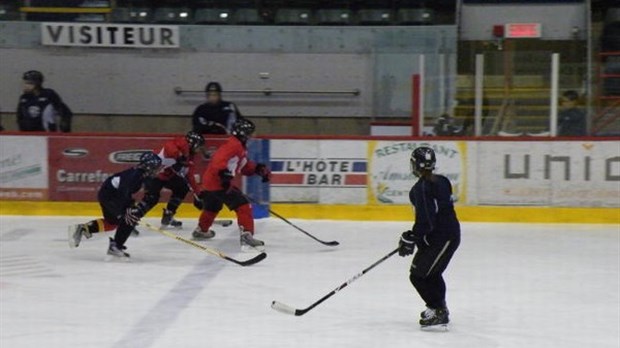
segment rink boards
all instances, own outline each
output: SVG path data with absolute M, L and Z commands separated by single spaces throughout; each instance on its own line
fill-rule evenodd
M 238 182 L 246 191 L 263 202 L 271 202 L 271 208 L 290 217 L 320 219 L 411 220 L 412 214 L 408 197 L 409 190 L 415 179 L 410 171 L 409 156 L 416 146 L 431 146 L 437 154 L 438 172 L 452 180 L 459 215 L 464 221 L 587 222 L 620 223 L 620 143 L 618 139 L 598 138 L 560 140 L 520 139 L 508 141 L 497 139 L 474 140 L 383 138 L 325 139 L 296 138 L 292 139 L 255 139 L 249 146 L 250 156 L 257 161 L 269 162 L 274 173 L 271 185 L 267 186 L 254 179 Z M 2 214 L 85 215 L 98 215 L 98 205 L 94 203 L 97 188 L 106 177 L 131 165 L 143 151 L 156 148 L 170 136 L 108 136 L 79 135 L 34 136 L 0 135 L 0 206 Z M 224 139 L 214 138 L 207 141 L 207 152 L 211 154 Z M 197 216 L 197 211 L 188 205 L 178 213 L 187 217 Z M 197 159 L 198 173 L 206 167 L 208 158 Z

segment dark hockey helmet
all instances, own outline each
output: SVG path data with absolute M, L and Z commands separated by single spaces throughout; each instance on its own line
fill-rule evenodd
M 199 148 L 205 144 L 205 140 L 203 136 L 197 132 L 193 131 L 191 131 L 186 134 L 186 139 L 192 151 L 196 151 Z
M 222 88 L 219 82 L 210 82 L 206 85 L 205 90 L 205 92 L 208 93 L 214 92 L 218 93 L 222 93 Z
M 145 170 L 146 174 L 150 176 L 154 175 L 162 165 L 162 160 L 159 156 L 152 152 L 145 152 L 140 156 L 139 161 L 138 168 Z
M 255 124 L 251 121 L 247 119 L 243 118 L 235 121 L 234 125 L 233 123 L 231 134 L 232 134 L 239 139 L 244 142 L 248 139 L 247 138 L 253 134 L 255 130 Z
M 419 177 L 423 171 L 431 171 L 431 172 L 435 169 L 436 161 L 436 156 L 434 150 L 429 147 L 423 146 L 415 149 L 412 153 L 410 159 L 411 173 Z
M 22 79 L 27 82 L 31 83 L 35 85 L 40 86 L 43 84 L 44 78 L 43 74 L 39 71 L 33 70 L 31 70 L 24 73 Z

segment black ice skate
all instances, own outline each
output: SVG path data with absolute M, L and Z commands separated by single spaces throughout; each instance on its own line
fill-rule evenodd
M 214 238 L 215 236 L 215 231 L 212 230 L 204 231 L 203 232 L 199 225 L 198 225 L 192 233 L 192 238 L 193 240 L 202 241 Z
M 431 308 L 427 307 L 426 310 L 425 310 L 420 313 L 420 317 L 421 319 L 425 319 L 433 315 L 434 315 L 434 310 Z M 448 315 L 449 317 L 449 311 L 446 309 Z
M 264 247 L 265 243 L 262 241 L 254 238 L 252 233 L 248 231 L 241 230 L 240 239 L 241 250 L 244 252 L 252 251 L 256 251 L 260 252 L 264 251 Z
M 87 239 L 92 237 L 92 235 L 85 224 L 76 224 L 78 225 L 69 226 L 68 231 L 68 240 L 70 248 L 74 248 L 78 247 L 80 243 L 83 235 Z
M 161 228 L 164 229 L 169 226 L 171 226 L 175 228 L 180 229 L 182 228 L 182 222 L 174 219 L 174 214 L 176 213 L 170 210 L 164 209 L 161 221 Z
M 113 256 L 113 257 L 121 259 L 128 259 L 130 258 L 130 254 L 124 251 L 127 248 L 124 246 L 118 246 L 114 240 L 114 239 L 110 238 L 109 249 L 108 247 L 107 255 Z
M 422 329 L 432 329 L 447 330 L 447 325 L 449 322 L 449 312 L 447 308 L 435 309 L 429 308 L 420 314 L 425 316 L 424 318 L 420 319 L 419 323 Z

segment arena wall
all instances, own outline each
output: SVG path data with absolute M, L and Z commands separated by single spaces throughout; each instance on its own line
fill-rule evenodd
M 413 215 L 408 200 L 408 192 L 415 179 L 409 170 L 409 156 L 413 148 L 424 145 L 433 147 L 438 155 L 438 172 L 449 177 L 453 184 L 458 213 L 463 221 L 620 223 L 620 147 L 618 138 L 546 140 L 517 139 L 508 141 L 497 139 L 423 139 L 377 137 L 315 138 L 283 138 L 257 139 L 250 144 L 250 155 L 256 159 L 270 162 L 273 172 L 272 182 L 266 186 L 258 180 L 247 180 L 243 183 L 248 192 L 262 202 L 271 202 L 271 209 L 290 218 L 377 220 L 412 220 Z M 137 152 L 155 147 L 168 137 L 151 135 L 111 136 L 81 134 L 77 135 L 1 135 L 0 143 L 0 214 L 51 215 L 99 215 L 95 194 L 98 185 L 111 173 L 121 170 L 134 162 Z M 183 216 L 194 217 L 199 214 L 189 203 L 179 212 Z M 208 139 L 209 150 L 213 151 L 222 139 Z M 197 164 L 203 167 L 207 164 L 202 161 Z
M 437 90 L 441 84 L 446 91 L 443 101 L 438 93 L 427 93 L 424 104 L 429 115 L 439 115 L 454 94 L 456 65 L 456 26 L 349 27 L 201 26 L 188 25 L 178 26 L 179 48 L 162 48 L 111 46 L 51 46 L 44 40 L 46 23 L 18 22 L 1 22 L 0 27 L 0 82 L 0 108 L 3 112 L 12 111 L 19 97 L 22 72 L 34 69 L 42 71 L 46 77 L 46 85 L 55 88 L 77 115 L 105 115 L 114 123 L 114 116 L 190 115 L 195 107 L 204 101 L 204 93 L 174 94 L 175 87 L 201 92 L 208 81 L 220 81 L 224 88 L 224 97 L 236 102 L 245 115 L 256 117 L 350 117 L 369 118 L 379 116 L 411 116 L 411 76 L 420 72 L 420 55 L 425 55 L 426 89 Z M 266 89 L 285 91 L 359 91 L 355 94 L 312 94 L 255 93 L 227 94 L 226 90 L 262 91 Z M 90 119 L 105 126 L 105 121 Z M 95 131 L 95 129 L 77 129 L 84 131 Z M 444 78 L 438 81 L 441 71 Z

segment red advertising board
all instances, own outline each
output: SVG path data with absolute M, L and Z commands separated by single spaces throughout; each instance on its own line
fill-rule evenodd
M 161 148 L 170 137 L 114 137 L 92 136 L 73 136 L 69 137 L 49 137 L 49 199 L 53 201 L 97 201 L 97 191 L 104 180 L 111 175 L 129 168 L 137 163 L 138 158 L 143 152 Z M 209 162 L 199 154 L 195 159 L 197 174 L 201 174 Z M 208 139 L 206 146 L 207 152 L 213 152 L 226 139 Z M 167 200 L 170 192 L 163 190 L 161 200 Z

